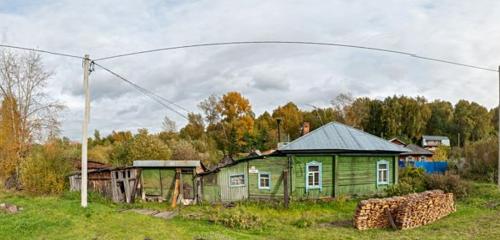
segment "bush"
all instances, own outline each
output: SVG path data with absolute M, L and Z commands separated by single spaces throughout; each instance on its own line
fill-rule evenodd
M 498 167 L 498 139 L 495 137 L 491 137 L 466 145 L 464 148 L 464 165 L 461 171 L 461 175 L 468 178 L 475 180 L 479 180 L 493 182 L 497 181 Z
M 458 175 L 447 174 L 445 175 L 433 174 L 426 177 L 426 181 L 427 189 L 431 190 L 434 189 L 440 189 L 448 193 L 453 193 L 455 197 L 459 199 L 467 197 L 470 189 L 470 184 L 460 179 Z
M 408 168 L 403 168 L 399 170 L 398 180 L 398 184 L 394 185 L 388 187 L 385 191 L 388 196 L 398 196 L 417 192 L 421 192 L 426 190 L 426 175 L 423 169 L 411 167 L 406 167 Z
M 23 188 L 28 192 L 40 194 L 53 194 L 63 192 L 66 186 L 66 177 L 71 169 L 71 161 L 69 160 L 75 158 L 73 145 L 58 139 L 52 139 L 43 146 L 39 146 L 32 150 L 32 154 L 23 163 L 21 167 L 21 180 Z
M 230 228 L 247 229 L 252 229 L 261 227 L 263 221 L 256 215 L 246 212 L 241 209 L 232 209 L 225 211 L 221 211 L 216 214 L 212 215 L 210 220 L 217 224 L 221 224 L 225 226 Z

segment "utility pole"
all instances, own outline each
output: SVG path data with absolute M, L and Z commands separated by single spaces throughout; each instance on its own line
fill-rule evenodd
M 86 208 L 88 204 L 87 199 L 88 173 L 87 164 L 88 158 L 87 160 L 88 140 L 88 126 L 90 110 L 89 78 L 90 70 L 90 59 L 88 54 L 85 54 L 83 62 L 83 85 L 85 97 L 85 106 L 83 123 L 82 132 L 82 146 L 81 153 L 82 151 L 81 164 L 81 206 Z

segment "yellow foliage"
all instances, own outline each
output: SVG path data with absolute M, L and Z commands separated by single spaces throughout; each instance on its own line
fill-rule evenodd
M 0 176 L 5 178 L 13 175 L 16 171 L 16 169 L 20 162 L 20 142 L 19 137 L 21 133 L 20 120 L 20 116 L 17 110 L 17 104 L 15 98 L 7 96 L 3 98 L 0 114 Z
M 33 151 L 32 155 L 23 162 L 21 170 L 21 179 L 24 189 L 29 192 L 41 194 L 53 194 L 62 192 L 65 188 L 66 176 L 70 171 L 71 163 L 69 159 L 65 158 L 66 154 L 64 144 L 57 140 L 52 140 L 39 148 Z

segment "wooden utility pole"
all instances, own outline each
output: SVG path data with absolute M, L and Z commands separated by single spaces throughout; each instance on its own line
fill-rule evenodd
M 84 78 L 83 85 L 85 97 L 85 106 L 83 123 L 82 132 L 82 146 L 81 153 L 82 151 L 81 164 L 81 206 L 86 208 L 88 204 L 87 199 L 87 188 L 88 184 L 87 173 L 88 175 L 87 168 L 87 160 L 88 126 L 90 110 L 90 102 L 89 85 L 90 63 L 90 59 L 88 54 L 85 54 L 83 62 Z

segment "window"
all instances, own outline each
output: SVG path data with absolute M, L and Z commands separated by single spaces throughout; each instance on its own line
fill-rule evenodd
M 425 156 L 421 156 L 420 159 L 420 161 L 426 161 L 427 160 Z
M 258 179 L 259 183 L 258 187 L 260 188 L 258 189 L 270 189 L 270 174 L 268 173 L 259 173 L 259 177 Z
M 306 165 L 306 190 L 313 189 L 321 189 L 321 163 L 317 162 L 312 162 L 307 164 Z
M 383 184 L 387 184 L 389 183 L 388 178 L 389 180 L 389 162 L 385 160 L 382 160 L 377 162 L 377 183 L 378 185 Z
M 235 174 L 230 176 L 230 186 L 233 187 L 244 186 L 245 184 L 245 179 L 244 174 Z

